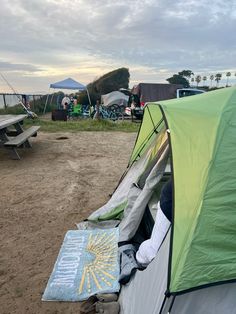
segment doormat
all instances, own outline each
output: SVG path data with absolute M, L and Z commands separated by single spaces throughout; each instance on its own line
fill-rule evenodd
M 65 237 L 53 270 L 48 282 L 42 298 L 43 301 L 81 301 L 87 299 L 89 296 L 100 293 L 113 293 L 118 292 L 120 287 L 118 281 L 119 272 L 118 255 L 118 228 L 112 228 L 101 230 L 72 230 L 67 232 Z

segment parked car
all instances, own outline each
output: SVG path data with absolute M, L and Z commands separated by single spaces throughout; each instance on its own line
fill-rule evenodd
M 203 93 L 205 93 L 205 91 L 204 90 L 189 88 L 184 88 L 180 89 L 177 89 L 176 94 L 176 98 L 180 98 L 184 97 L 191 96 Z

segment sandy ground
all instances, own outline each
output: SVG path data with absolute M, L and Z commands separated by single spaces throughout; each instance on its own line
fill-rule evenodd
M 39 132 L 37 138 L 32 138 L 33 149 L 20 150 L 21 160 L 12 160 L 6 150 L 0 148 L 0 175 L 1 179 L 0 228 L 0 314 L 29 314 L 47 313 L 56 314 L 79 313 L 79 303 L 53 302 L 42 302 L 41 298 L 55 262 L 66 231 L 76 229 L 75 223 L 79 222 L 84 219 L 92 212 L 105 203 L 116 186 L 120 177 L 127 166 L 128 160 L 133 147 L 136 135 L 127 133 L 82 132 L 78 133 L 55 133 L 51 134 Z M 67 139 L 60 139 L 60 137 L 67 137 Z

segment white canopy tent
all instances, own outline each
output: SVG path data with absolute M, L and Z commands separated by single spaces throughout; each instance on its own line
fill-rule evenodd
M 91 101 L 90 96 L 88 90 L 86 86 L 78 82 L 71 78 L 67 78 L 67 79 L 54 83 L 50 84 L 49 91 L 50 93 L 50 89 L 52 88 L 55 89 L 59 89 L 76 90 L 80 91 L 82 90 L 86 90 L 88 97 L 90 108 L 91 106 Z M 45 113 L 48 101 L 49 95 L 50 94 L 48 93 L 43 113 Z
M 109 106 L 115 104 L 119 106 L 125 106 L 126 108 L 129 98 L 130 97 L 126 95 L 119 91 L 114 91 L 107 94 L 101 96 L 101 100 L 104 106 Z

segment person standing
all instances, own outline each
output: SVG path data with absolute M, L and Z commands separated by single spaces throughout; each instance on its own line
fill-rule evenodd
M 70 98 L 68 96 L 64 96 L 61 102 L 61 105 L 62 109 L 67 110 L 67 108 L 66 103 L 68 105 L 70 102 Z
M 170 227 L 172 220 L 172 181 L 170 178 L 163 187 L 161 191 L 160 200 L 157 205 L 157 213 L 154 226 L 152 232 L 150 239 L 147 240 L 142 243 L 141 244 L 136 254 L 136 259 L 139 264 L 143 267 L 147 267 L 147 266 L 155 257 L 161 246 Z

